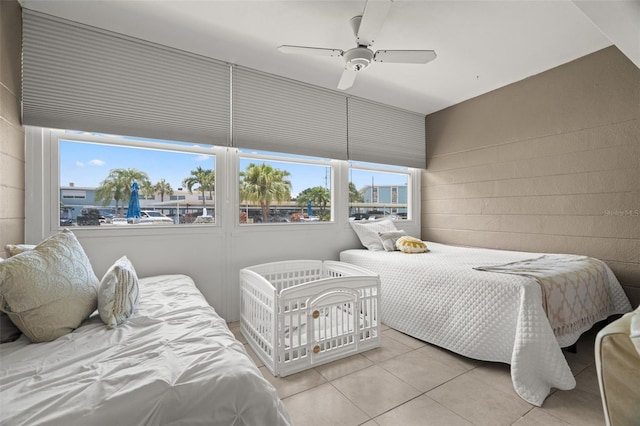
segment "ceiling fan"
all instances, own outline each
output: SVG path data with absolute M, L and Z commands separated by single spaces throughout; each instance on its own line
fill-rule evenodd
M 338 49 L 283 45 L 278 47 L 279 51 L 285 53 L 302 54 L 344 58 L 346 64 L 337 88 L 344 91 L 353 85 L 358 72 L 364 70 L 373 62 L 425 64 L 436 58 L 436 53 L 432 50 L 379 50 L 375 52 L 371 49 L 378 31 L 382 26 L 392 4 L 392 0 L 367 0 L 363 14 L 353 17 L 350 21 L 356 40 L 356 47 L 345 51 Z

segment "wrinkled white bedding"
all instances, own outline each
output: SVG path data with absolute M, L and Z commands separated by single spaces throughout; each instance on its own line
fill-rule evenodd
M 383 323 L 402 332 L 468 357 L 481 360 L 503 362 L 511 365 L 512 382 L 517 393 L 528 402 L 540 406 L 552 387 L 565 390 L 575 388 L 575 380 L 560 348 L 573 344 L 583 332 L 590 328 L 592 324 L 556 339 L 542 306 L 540 286 L 533 278 L 474 270 L 475 267 L 526 260 L 543 254 L 457 247 L 428 242 L 429 253 L 413 254 L 355 249 L 343 251 L 339 260 L 363 267 L 379 274 L 381 281 L 381 317 Z M 615 276 L 607 266 L 607 284 L 610 300 L 609 315 L 628 312 L 631 308 L 628 300 Z
M 264 378 L 227 327 L 224 321 L 208 304 L 191 279 L 182 275 L 167 275 L 140 279 L 140 304 L 132 320 L 114 330 L 107 329 L 96 313 L 72 333 L 48 343 L 32 344 L 23 336 L 18 341 L 0 345 L 0 423 L 8 425 L 161 425 L 179 424 L 238 425 L 290 425 L 290 419 L 274 388 Z

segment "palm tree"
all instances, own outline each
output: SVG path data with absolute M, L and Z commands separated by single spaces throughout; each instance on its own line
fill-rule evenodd
M 205 195 L 208 190 L 211 198 L 213 199 L 213 193 L 215 190 L 215 172 L 210 169 L 203 169 L 200 165 L 196 169 L 191 171 L 191 176 L 184 179 L 182 184 L 187 187 L 190 194 L 193 193 L 192 190 L 194 186 L 199 185 L 198 190 L 202 193 L 203 206 L 205 205 L 206 199 Z
M 364 202 L 364 198 L 363 194 L 359 191 L 357 189 L 354 183 L 353 182 L 349 182 L 348 186 L 349 192 L 349 202 L 350 204 L 355 203 L 360 203 Z M 356 212 L 360 213 L 360 207 L 356 207 Z M 351 213 L 351 209 L 350 207 L 350 211 Z
M 169 196 L 173 195 L 173 190 L 169 182 L 168 182 L 164 179 L 162 179 L 156 183 L 153 187 L 153 189 L 154 193 L 159 194 L 161 198 L 161 203 L 162 201 L 163 203 L 165 194 Z
M 146 199 L 150 198 L 153 199 L 155 198 L 155 192 L 151 183 L 149 180 L 144 180 L 140 186 L 139 190 L 141 195 Z
M 353 182 L 349 182 L 349 202 L 352 203 L 359 203 L 364 202 L 364 197 L 357 189 L 354 183 Z
M 317 187 L 308 188 L 300 192 L 297 198 L 297 204 L 302 208 L 306 207 L 309 199 L 313 204 L 320 205 L 320 216 L 323 217 L 325 213 L 326 207 L 328 203 L 331 199 L 331 195 L 329 190 L 321 186 L 315 186 Z
M 112 200 L 115 200 L 115 207 L 116 217 L 119 213 L 119 202 L 124 198 L 124 184 L 122 181 L 117 175 L 110 172 L 108 176 L 100 184 L 95 194 L 95 202 L 99 203 L 103 206 L 107 206 Z
M 205 179 L 205 187 L 209 193 L 210 199 L 214 200 L 213 199 L 213 195 L 215 190 L 215 172 L 212 170 L 207 170 L 207 173 Z
M 140 181 L 143 185 L 145 181 L 148 181 L 148 175 L 144 172 L 133 168 L 127 169 L 118 168 L 110 170 L 109 175 L 102 181 L 95 194 L 95 202 L 107 206 L 114 199 L 116 203 L 116 215 L 118 215 L 118 210 L 119 202 L 122 201 L 121 211 L 121 215 L 123 214 L 124 206 L 129 200 L 131 192 L 130 188 L 133 181 Z
M 285 179 L 290 173 L 285 170 L 275 169 L 271 165 L 263 163 L 259 165 L 250 162 L 245 171 L 239 173 L 242 180 L 240 184 L 240 195 L 243 200 L 257 202 L 261 205 L 263 221 L 268 221 L 269 207 L 274 200 L 278 202 L 291 199 L 291 182 Z
M 149 179 L 147 174 L 144 172 L 134 168 L 130 168 L 126 169 L 116 169 L 122 180 L 125 185 L 125 191 L 124 189 L 125 197 L 123 200 L 123 204 L 122 208 L 124 211 L 124 205 L 129 202 L 130 197 L 131 193 L 131 186 L 135 180 L 140 185 L 138 186 L 143 187 L 147 186 L 146 183 Z

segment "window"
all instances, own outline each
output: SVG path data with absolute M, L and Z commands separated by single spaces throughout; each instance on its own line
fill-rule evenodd
M 61 188 L 61 192 L 60 190 L 62 200 L 63 199 L 85 199 L 86 197 L 86 191 L 84 190 L 70 189 L 65 189 Z M 70 186 L 73 187 L 73 185 Z
M 45 164 L 40 168 L 31 168 L 27 176 L 32 187 L 41 188 L 42 194 L 28 201 L 28 221 L 34 228 L 34 235 L 42 235 L 64 226 L 82 227 L 92 234 L 97 229 L 111 229 L 118 235 L 130 226 L 145 227 L 160 232 L 171 232 L 166 227 L 184 228 L 198 224 L 209 224 L 220 230 L 230 225 L 247 229 L 261 224 L 265 233 L 271 226 L 288 226 L 299 229 L 309 226 L 319 229 L 347 225 L 347 221 L 376 219 L 384 216 L 407 221 L 404 227 L 410 230 L 419 225 L 420 201 L 420 169 L 279 153 L 249 151 L 244 149 L 157 140 L 28 127 L 27 132 L 27 154 L 32 164 Z M 131 184 L 135 180 L 138 186 L 139 218 L 127 218 Z M 260 186 L 266 177 L 271 187 Z
M 239 221 L 242 224 L 271 223 L 303 223 L 332 221 L 332 178 L 333 170 L 329 159 L 269 153 L 245 152 L 241 150 L 239 160 L 239 198 L 240 202 Z
M 369 220 L 389 216 L 396 220 L 411 219 L 410 214 L 411 210 L 410 201 L 412 172 L 410 168 L 358 162 L 350 162 L 349 181 L 349 220 Z
M 69 226 L 167 225 L 201 223 L 215 223 L 215 156 L 211 151 L 212 147 L 204 148 L 184 143 L 114 136 L 94 135 L 85 136 L 81 133 L 69 132 L 59 139 L 60 226 Z M 129 203 L 135 191 L 133 181 L 137 183 L 138 207 L 140 211 L 133 218 L 129 210 Z

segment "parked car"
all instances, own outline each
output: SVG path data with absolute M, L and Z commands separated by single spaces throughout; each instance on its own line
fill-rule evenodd
M 157 211 L 141 210 L 141 215 L 139 223 L 142 224 L 173 224 L 174 222 L 172 219 Z
M 68 217 L 60 217 L 60 226 L 71 226 L 73 225 L 73 221 L 72 218 Z
M 369 218 L 369 215 L 366 213 L 353 213 L 350 217 L 349 219 L 352 220 L 365 220 Z
M 78 226 L 100 226 L 100 213 L 98 209 L 94 208 L 83 208 L 77 218 L 77 222 Z
M 110 209 L 98 209 L 100 214 L 100 215 L 99 219 L 101 224 L 105 223 L 108 224 L 112 223 L 113 218 L 114 220 L 115 214 L 114 210 Z
M 272 215 L 273 216 L 269 216 L 269 222 L 276 223 L 286 223 L 290 222 L 290 219 L 286 217 L 282 216 Z

